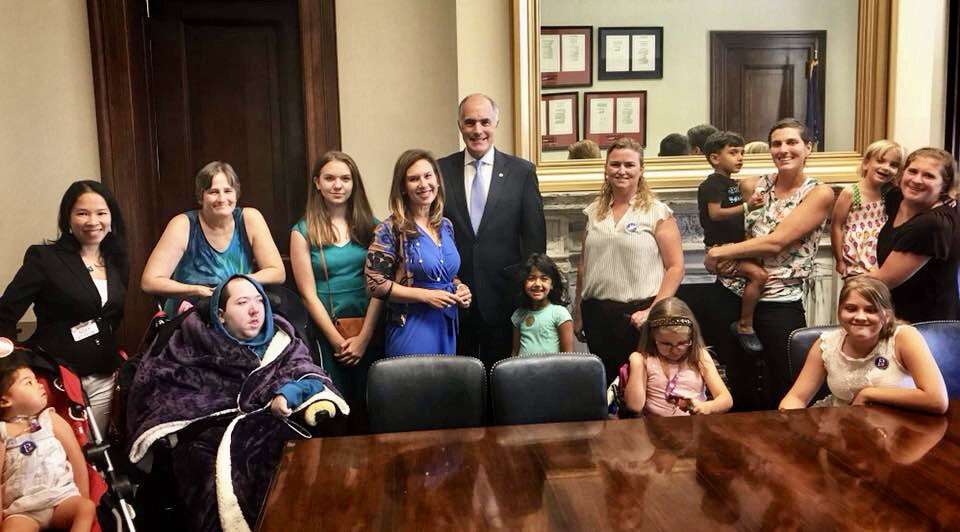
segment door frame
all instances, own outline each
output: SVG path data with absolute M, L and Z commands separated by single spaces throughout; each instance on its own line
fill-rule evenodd
M 158 151 L 151 96 L 150 59 L 148 38 L 149 0 L 87 0 L 87 5 L 101 174 L 101 181 L 115 196 L 126 222 L 131 274 L 121 335 L 121 346 L 135 349 L 155 308 L 152 299 L 138 288 L 144 265 L 167 220 L 158 220 Z M 341 147 L 334 0 L 298 0 L 303 86 L 307 174 L 321 153 Z
M 825 130 L 826 105 L 825 94 L 826 64 L 826 30 L 792 30 L 754 31 L 748 30 L 742 31 L 723 30 L 710 32 L 710 42 L 709 67 L 711 71 L 710 80 L 710 124 L 716 124 L 722 122 L 721 118 L 722 104 L 722 81 L 726 75 L 726 65 L 724 51 L 728 48 L 738 48 L 752 43 L 752 38 L 758 36 L 785 37 L 815 37 L 817 41 L 817 47 L 821 54 L 819 60 L 820 75 L 817 81 L 817 90 L 821 113 L 824 119 L 821 127 Z M 818 151 L 823 151 L 826 144 L 825 131 L 821 131 L 821 145 Z M 713 75 L 714 65 L 718 65 L 720 71 L 718 76 Z

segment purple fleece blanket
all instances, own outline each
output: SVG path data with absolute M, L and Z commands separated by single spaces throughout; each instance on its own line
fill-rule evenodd
M 297 338 L 291 325 L 281 317 L 275 317 L 276 332 L 262 360 L 249 349 L 216 332 L 194 313 L 184 319 L 166 346 L 153 346 L 140 364 L 130 390 L 127 413 L 131 436 L 130 460 L 137 463 L 158 439 L 185 429 L 172 454 L 181 496 L 189 511 L 192 527 L 201 530 L 247 530 L 255 521 L 286 440 L 310 435 L 290 420 L 271 415 L 269 404 L 283 384 L 309 377 L 322 379 L 326 389 L 305 401 L 298 410 L 317 400 L 332 400 L 345 415 L 350 410 L 321 368 L 313 363 L 304 344 Z

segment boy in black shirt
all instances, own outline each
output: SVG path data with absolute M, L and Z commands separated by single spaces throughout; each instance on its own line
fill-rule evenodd
M 721 131 L 710 135 L 704 145 L 704 154 L 715 171 L 698 187 L 699 219 L 704 231 L 704 242 L 707 249 L 713 246 L 742 241 L 745 237 L 744 216 L 752 205 L 744 202 L 738 183 L 729 176 L 742 168 L 744 139 L 738 134 L 727 131 Z M 740 319 L 732 323 L 730 329 L 747 351 L 762 352 L 762 346 L 753 328 L 753 314 L 767 278 L 767 274 L 763 267 L 756 262 L 747 260 L 736 260 L 736 275 L 745 277 L 747 281 L 742 298 Z

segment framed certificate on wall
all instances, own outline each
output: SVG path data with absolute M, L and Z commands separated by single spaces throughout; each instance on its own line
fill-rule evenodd
M 602 148 L 608 148 L 618 137 L 631 137 L 646 147 L 646 127 L 647 91 L 621 91 L 619 92 L 584 92 L 584 137 L 594 141 Z
M 541 144 L 543 150 L 554 150 L 565 149 L 571 144 L 579 140 L 579 119 L 578 92 L 566 92 L 562 93 L 545 94 L 541 95 L 540 124 Z
M 542 88 L 559 87 L 592 86 L 592 44 L 593 28 L 589 26 L 541 26 L 540 43 L 540 79 Z
M 599 61 L 598 80 L 633 79 L 661 79 L 663 75 L 663 27 L 612 27 L 598 29 Z

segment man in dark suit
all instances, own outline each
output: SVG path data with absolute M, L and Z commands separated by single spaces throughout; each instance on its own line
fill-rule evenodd
M 492 98 L 482 94 L 473 94 L 460 101 L 458 123 L 466 149 L 438 160 L 447 194 L 444 215 L 452 221 L 455 231 L 455 239 L 461 257 L 460 280 L 469 286 L 473 294 L 473 305 L 462 313 L 458 343 L 458 354 L 478 356 L 489 370 L 493 363 L 511 354 L 513 329 L 510 319 L 518 286 L 515 282 L 522 262 L 533 252 L 545 253 L 546 233 L 542 203 L 535 168 L 529 161 L 500 152 L 493 147 L 499 110 Z

